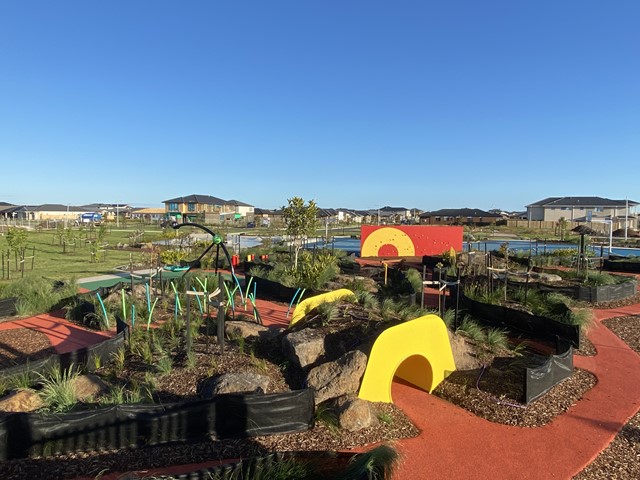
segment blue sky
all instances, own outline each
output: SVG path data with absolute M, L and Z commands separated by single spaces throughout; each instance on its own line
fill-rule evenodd
M 160 206 L 164 199 L 195 193 L 240 200 L 264 208 L 281 207 L 291 195 L 314 200 L 323 207 L 375 208 L 386 205 L 429 210 L 464 207 L 524 210 L 525 205 L 549 196 L 578 195 L 640 200 L 638 176 L 640 149 L 640 3 L 636 0 L 584 0 L 318 1 L 39 1 L 3 0 L 0 5 L 0 200 L 16 204 L 118 202 L 141 206 Z

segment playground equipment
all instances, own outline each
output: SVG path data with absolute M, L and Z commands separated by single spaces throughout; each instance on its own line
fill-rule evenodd
M 359 392 L 359 397 L 372 402 L 392 403 L 391 388 L 394 375 L 431 393 L 449 374 L 456 370 L 446 325 L 440 317 L 430 314 L 387 329 L 377 339 L 372 348 Z
M 290 323 L 290 327 L 306 316 L 305 315 L 323 303 L 330 303 L 349 297 L 353 297 L 355 296 L 353 292 L 347 289 L 341 289 L 312 297 L 300 302 L 294 311 Z

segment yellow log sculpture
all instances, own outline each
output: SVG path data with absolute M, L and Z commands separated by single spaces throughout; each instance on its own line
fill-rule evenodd
M 308 298 L 300 302 L 295 309 L 290 322 L 289 326 L 294 324 L 306 316 L 311 311 L 323 303 L 328 303 L 337 301 L 347 297 L 353 297 L 355 296 L 353 292 L 347 289 L 340 289 L 334 291 Z

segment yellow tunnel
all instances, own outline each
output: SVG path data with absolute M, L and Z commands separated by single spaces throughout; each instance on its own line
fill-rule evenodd
M 456 369 L 446 325 L 440 317 L 430 314 L 387 329 L 377 339 L 372 348 L 359 393 L 360 398 L 375 402 L 392 402 L 391 387 L 394 376 L 398 377 L 429 392 L 430 392 L 452 372 Z

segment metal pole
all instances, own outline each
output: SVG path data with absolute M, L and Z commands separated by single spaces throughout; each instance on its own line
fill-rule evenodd
M 225 322 L 224 303 L 224 299 L 223 278 L 221 272 L 218 275 L 218 287 L 220 291 L 218 298 L 217 328 L 218 344 L 220 349 L 220 354 L 224 353 L 224 344 Z
M 191 332 L 191 323 L 190 319 L 191 315 L 190 300 L 191 295 L 187 293 L 186 297 L 186 308 L 187 312 L 186 321 L 186 349 L 187 355 L 191 350 L 192 341 Z M 191 291 L 191 275 L 187 279 L 187 292 Z

